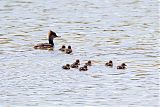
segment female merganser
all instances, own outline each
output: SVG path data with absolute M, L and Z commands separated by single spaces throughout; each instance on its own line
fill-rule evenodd
M 66 54 L 68 54 L 72 53 L 71 45 L 70 47 L 69 45 L 67 50 L 66 48 Z
M 128 66 L 124 63 L 120 64 L 122 65 L 117 66 L 117 69 L 126 69 L 126 66 Z
M 62 45 L 62 46 L 59 50 L 63 52 L 67 49 L 66 48 L 65 45 Z
M 113 62 L 111 60 L 104 65 L 107 66 L 112 67 L 113 66 Z
M 70 64 L 67 64 L 61 67 L 64 69 L 69 70 L 70 68 Z
M 48 39 L 49 43 L 41 43 L 34 46 L 35 49 L 53 49 L 54 46 L 53 39 L 60 36 L 55 35 L 57 34 L 56 33 L 50 30 L 48 34 Z

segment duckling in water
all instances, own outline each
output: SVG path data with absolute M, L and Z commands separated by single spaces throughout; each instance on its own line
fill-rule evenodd
M 126 69 L 126 66 L 128 66 L 124 63 L 120 64 L 122 65 L 117 66 L 117 69 Z
M 87 66 L 91 66 L 92 64 L 90 60 L 86 63 L 84 64 Z
M 64 69 L 69 70 L 70 68 L 70 64 L 67 64 L 61 67 Z
M 67 50 L 66 48 L 66 54 L 68 54 L 72 53 L 71 45 L 70 47 L 69 45 Z
M 84 65 L 84 66 L 79 68 L 79 71 L 87 71 L 88 69 L 86 65 Z
M 80 65 L 80 60 L 78 59 L 77 58 L 76 62 L 73 63 L 77 63 L 75 64 Z
M 106 66 L 113 67 L 113 62 L 111 60 L 104 65 Z
M 66 48 L 65 45 L 62 45 L 62 46 L 59 50 L 63 52 L 67 49 Z
M 71 66 L 71 68 L 78 68 L 78 67 L 80 64 L 79 58 L 78 60 L 77 58 L 76 62 L 74 62 Z
M 73 63 L 72 65 L 71 63 L 71 68 L 78 68 L 78 63 Z
M 34 46 L 35 49 L 53 49 L 54 45 L 53 39 L 57 37 L 58 37 L 60 36 L 56 36 L 58 35 L 54 32 L 50 30 L 48 34 L 48 39 L 49 43 L 41 43 Z

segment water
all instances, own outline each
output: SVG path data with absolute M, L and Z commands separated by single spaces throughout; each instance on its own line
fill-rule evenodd
M 158 8 L 158 1 L 154 0 L 125 0 L 121 1 L 113 0 L 55 0 L 49 1 L 45 0 L 0 0 L 0 107 L 54 107 L 52 106 L 84 107 L 158 107 L 159 93 L 159 60 L 160 54 L 159 49 Z M 55 51 L 39 50 L 32 49 L 36 43 L 47 42 L 47 33 L 50 29 L 54 31 L 62 37 L 55 40 Z M 76 69 L 72 69 L 68 71 L 62 70 L 61 66 L 67 63 L 71 63 L 75 61 L 75 59 L 80 59 L 83 64 L 88 60 L 93 60 L 93 66 L 86 72 L 80 72 Z M 66 55 L 58 51 L 58 50 L 63 44 L 73 46 L 73 55 Z M 128 65 L 126 70 L 117 70 L 115 66 L 123 62 L 124 62 Z M 107 60 L 113 60 L 114 64 L 114 68 L 106 68 L 104 65 Z

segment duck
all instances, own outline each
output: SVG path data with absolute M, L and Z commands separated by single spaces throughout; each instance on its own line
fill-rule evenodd
M 65 45 L 62 45 L 62 46 L 59 50 L 63 52 L 67 49 L 66 48 Z
M 113 62 L 111 60 L 104 65 L 106 66 L 113 67 Z
M 77 63 L 73 63 L 72 65 L 71 63 L 71 68 L 78 68 L 78 64 Z
M 78 67 L 80 64 L 80 60 L 78 58 L 72 65 L 71 63 L 71 68 L 78 68 Z
M 90 59 L 87 63 L 84 64 L 87 66 L 91 66 L 92 64 Z
M 72 49 L 70 45 L 69 45 L 67 50 L 66 48 L 66 54 L 68 54 L 72 53 Z
M 80 65 L 80 60 L 78 58 L 74 63 L 78 65 Z
M 120 64 L 122 65 L 117 66 L 117 69 L 126 69 L 126 66 L 128 66 L 124 63 Z
M 34 46 L 34 49 L 53 49 L 54 45 L 53 39 L 61 36 L 56 36 L 58 35 L 54 32 L 50 30 L 48 33 L 48 39 L 49 43 L 41 43 Z
M 61 67 L 64 69 L 69 70 L 70 68 L 70 64 L 67 64 Z
M 88 69 L 86 65 L 84 65 L 84 66 L 79 68 L 79 71 L 87 71 Z

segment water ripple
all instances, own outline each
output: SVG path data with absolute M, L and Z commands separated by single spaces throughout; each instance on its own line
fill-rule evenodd
M 158 86 L 159 80 L 158 73 L 160 67 L 158 59 L 159 57 L 159 35 L 158 23 L 158 5 L 157 1 L 149 0 L 140 0 L 120 1 L 114 0 L 102 1 L 100 2 L 96 0 L 77 0 L 76 2 L 64 0 L 45 1 L 41 0 L 12 0 L 1 0 L 0 11 L 0 76 L 0 101 L 2 107 L 11 106 L 22 106 L 27 107 L 32 106 L 36 107 L 59 106 L 102 106 L 106 107 L 106 106 L 139 107 L 145 106 L 154 107 L 158 106 Z M 62 37 L 55 40 L 55 49 L 46 51 L 44 50 L 34 50 L 32 45 L 42 42 L 47 42 L 47 34 L 48 30 L 53 30 Z M 88 60 L 92 60 L 93 66 L 86 72 L 80 72 L 76 69 L 65 71 L 61 69 L 62 64 L 73 63 L 76 59 L 80 59 L 82 65 Z M 73 55 L 66 55 L 58 51 L 58 50 L 63 44 L 73 46 Z M 127 69 L 123 70 L 117 70 L 116 66 L 123 62 L 127 63 Z M 114 64 L 114 68 L 109 68 L 104 66 L 108 60 L 113 60 Z

